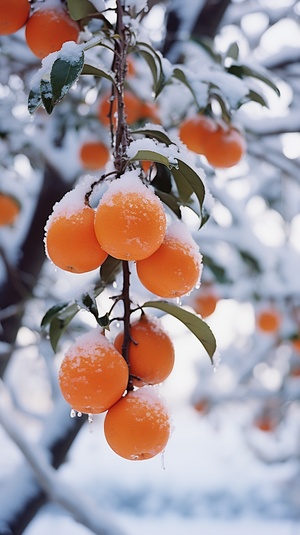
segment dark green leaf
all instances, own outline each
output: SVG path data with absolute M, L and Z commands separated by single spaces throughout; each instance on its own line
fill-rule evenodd
M 97 13 L 97 11 L 93 4 L 87 0 L 67 0 L 68 7 L 70 14 L 71 18 L 74 20 L 78 20 L 83 19 L 88 16 L 94 14 L 92 13 Z
M 42 79 L 40 84 L 41 94 L 41 98 L 46 111 L 49 115 L 51 114 L 54 108 L 53 103 L 53 98 L 52 87 L 50 81 L 46 81 Z
M 57 58 L 53 64 L 50 75 L 50 79 L 52 88 L 53 96 L 53 103 L 56 103 L 60 101 L 70 89 L 77 80 L 82 71 L 84 63 L 84 54 L 82 51 L 80 55 L 74 62 L 74 58 L 70 58 L 70 61 L 68 60 Z
M 41 93 L 40 90 L 36 91 L 32 90 L 29 92 L 28 101 L 28 110 L 30 114 L 33 114 L 38 108 L 42 103 Z
M 82 297 L 82 302 L 84 306 L 89 311 L 93 314 L 97 321 L 98 321 L 98 310 L 96 302 L 95 297 L 90 295 L 89 293 L 85 293 Z
M 42 327 L 49 325 L 49 333 L 51 345 L 54 352 L 56 352 L 58 343 L 62 335 L 71 321 L 78 312 L 80 307 L 75 303 L 62 303 L 55 306 L 48 310 L 41 322 Z
M 198 103 L 197 95 L 188 80 L 183 70 L 178 68 L 175 68 L 172 75 L 174 78 L 178 80 L 182 83 L 188 88 L 192 95 L 196 103 Z
M 213 358 L 216 348 L 216 340 L 209 326 L 198 316 L 178 306 L 166 301 L 148 301 L 142 305 L 142 309 L 146 307 L 155 308 L 173 316 L 183 323 L 199 340 L 209 355 L 212 362 L 213 362 Z
M 152 180 L 151 181 L 151 185 L 156 189 L 167 194 L 171 193 L 172 186 L 171 173 L 169 169 L 164 165 L 157 163 L 156 166 L 156 174 Z
M 81 74 L 84 75 L 91 75 L 104 78 L 108 80 L 112 83 L 114 83 L 114 79 L 112 75 L 103 70 L 88 64 L 84 64 Z
M 99 325 L 105 329 L 108 330 L 110 330 L 110 324 L 109 315 L 106 313 L 105 315 L 97 319 Z
M 168 206 L 179 219 L 182 217 L 180 209 L 180 204 L 176 198 L 172 195 L 164 192 L 162 191 L 156 190 L 157 195 L 166 206 Z
M 142 55 L 148 64 L 152 74 L 153 80 L 153 90 L 156 97 L 158 96 L 166 83 L 163 71 L 162 65 L 161 58 L 157 51 L 147 43 L 143 42 L 137 42 L 136 46 L 134 49 L 134 51 Z
M 230 282 L 226 274 L 225 268 L 215 263 L 215 261 L 210 257 L 204 254 L 203 255 L 203 263 L 206 267 L 210 269 L 213 274 L 218 282 L 222 283 L 226 283 Z
M 120 271 L 122 265 L 120 260 L 110 256 L 108 256 L 104 263 L 102 265 L 100 269 L 100 278 L 104 285 L 112 284 L 115 280 L 117 275 Z
M 255 91 L 251 90 L 250 90 L 247 96 L 249 101 L 250 100 L 258 103 L 262 106 L 269 107 L 267 102 L 263 96 Z
M 180 197 L 184 203 L 187 203 L 194 192 L 199 202 L 200 214 L 202 214 L 202 208 L 205 195 L 205 190 L 204 185 L 199 175 L 188 165 L 184 162 L 178 158 L 178 169 L 174 168 L 171 170 L 175 180 Z

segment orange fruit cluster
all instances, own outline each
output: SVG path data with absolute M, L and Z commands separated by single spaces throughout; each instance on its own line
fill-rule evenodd
M 0 191 L 0 227 L 5 226 L 12 225 L 15 221 L 20 211 L 20 205 L 18 201 L 12 196 L 6 193 Z
M 76 273 L 88 272 L 100 266 L 109 255 L 117 259 L 135 262 L 138 277 L 145 288 L 159 297 L 172 298 L 182 296 L 192 291 L 200 279 L 202 268 L 202 258 L 198 246 L 183 223 L 175 221 L 167 227 L 167 219 L 162 203 L 152 190 L 141 181 L 137 171 L 130 171 L 110 183 L 95 210 L 84 203 L 84 196 L 81 188 L 76 188 L 65 195 L 63 199 L 54 206 L 53 212 L 47 222 L 45 230 L 45 245 L 47 254 L 54 264 L 64 270 Z
M 59 369 L 59 384 L 63 396 L 70 405 L 72 410 L 93 415 L 106 412 L 104 423 L 104 433 L 109 446 L 120 456 L 129 460 L 141 460 L 151 458 L 164 450 L 170 435 L 170 422 L 169 413 L 164 403 L 156 391 L 149 387 L 145 387 L 147 376 L 153 378 L 153 372 L 156 364 L 157 368 L 154 382 L 159 382 L 160 374 L 164 377 L 171 372 L 174 357 L 173 352 L 173 346 L 167 336 L 153 319 L 146 319 L 143 315 L 140 321 L 143 329 L 139 331 L 138 320 L 133 326 L 133 333 L 138 339 L 137 345 L 148 354 L 144 355 L 137 368 L 144 379 L 142 384 L 143 388 L 126 392 L 131 366 L 136 372 L 136 356 L 130 355 L 129 367 L 118 348 L 119 344 L 118 335 L 114 345 L 97 329 L 79 336 L 66 352 Z M 156 343 L 156 351 L 163 350 L 165 355 L 153 363 L 147 347 L 149 341 L 151 347 Z M 165 362 L 163 373 L 159 369 L 159 362 Z
M 179 135 L 183 143 L 192 151 L 205 156 L 208 161 L 213 167 L 222 168 L 228 168 L 238 164 L 244 155 L 246 150 L 246 143 L 242 134 L 234 126 L 223 123 L 217 123 L 210 117 L 200 114 L 184 120 L 179 128 Z

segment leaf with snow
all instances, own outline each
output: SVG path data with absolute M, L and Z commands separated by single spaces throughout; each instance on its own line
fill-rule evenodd
M 204 110 L 208 103 L 208 86 L 207 82 L 203 83 L 202 81 L 198 80 L 193 80 L 188 77 L 186 72 L 181 68 L 176 67 L 173 71 L 173 77 L 185 85 L 190 91 L 199 110 L 200 111 Z
M 201 343 L 207 352 L 212 362 L 213 362 L 213 357 L 216 350 L 216 340 L 209 326 L 198 316 L 178 306 L 167 301 L 148 301 L 142 305 L 142 308 L 149 307 L 158 309 L 176 318 L 184 324 L 196 337 Z
M 48 114 L 51 114 L 54 108 L 53 102 L 53 98 L 52 87 L 50 82 L 51 81 L 42 79 L 40 83 L 41 99 L 46 110 Z
M 200 177 L 187 163 L 180 159 L 178 159 L 178 168 L 172 168 L 171 172 L 172 172 L 177 188 L 180 198 L 184 204 L 189 204 L 189 200 L 194 192 L 196 196 L 199 204 L 199 209 L 200 209 L 198 214 L 201 218 L 201 227 L 207 219 L 203 211 L 203 205 L 205 194 L 205 188 L 203 183 Z
M 159 95 L 166 83 L 161 57 L 160 57 L 159 53 L 148 44 L 144 42 L 137 42 L 133 50 L 143 56 L 147 63 L 149 67 L 152 74 L 153 82 L 153 90 L 156 97 Z
M 164 131 L 160 130 L 144 128 L 140 129 L 131 131 L 131 134 L 141 134 L 144 136 L 155 139 L 161 143 L 163 143 L 167 146 L 173 144 L 169 137 Z
M 239 78 L 252 77 L 257 79 L 269 86 L 278 96 L 280 96 L 280 92 L 278 88 L 275 84 L 270 78 L 267 71 L 260 69 L 259 71 L 257 68 L 253 69 L 253 68 L 244 64 L 243 65 L 233 64 L 226 70 L 230 73 Z
M 144 149 L 146 150 L 140 150 L 135 154 L 136 155 L 129 160 L 132 161 L 150 161 L 163 164 L 164 165 L 169 168 L 171 168 L 178 165 L 176 160 L 171 161 L 168 157 L 156 151 L 150 150 Z
M 112 72 L 110 73 L 104 70 L 89 64 L 84 64 L 81 74 L 84 75 L 92 75 L 97 77 L 104 78 L 108 80 L 112 83 L 114 83 L 114 76 Z
M 52 67 L 50 75 L 50 80 L 52 88 L 53 96 L 53 104 L 57 103 L 63 98 L 73 85 L 78 79 L 82 71 L 84 63 L 84 54 L 82 50 L 79 55 L 77 55 L 75 59 L 71 55 L 70 57 L 64 56 L 64 59 L 60 57 L 57 58 Z
M 28 110 L 30 114 L 33 114 L 41 105 L 42 104 L 42 100 L 40 88 L 36 89 L 38 90 L 32 89 L 30 90 L 28 98 Z

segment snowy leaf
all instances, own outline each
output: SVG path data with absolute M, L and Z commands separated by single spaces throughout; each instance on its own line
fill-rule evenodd
M 30 90 L 28 98 L 28 110 L 30 114 L 33 114 L 39 107 L 42 103 L 41 93 L 40 90 L 36 91 L 32 89 L 33 90 Z
M 84 75 L 91 75 L 104 78 L 108 80 L 112 83 L 114 83 L 114 79 L 112 75 L 102 69 L 100 69 L 97 67 L 88 64 L 84 64 L 81 74 Z
M 104 263 L 102 265 L 100 269 L 100 276 L 101 280 L 104 285 L 112 284 L 115 280 L 116 276 L 120 270 L 121 266 L 121 262 L 120 260 L 110 256 L 108 256 Z
M 206 90 L 202 91 L 195 91 L 193 84 L 187 77 L 185 72 L 179 68 L 175 68 L 173 72 L 173 77 L 178 80 L 186 86 L 190 91 L 194 99 L 194 100 L 198 107 L 199 111 L 203 111 L 207 104 L 208 88 L 208 84 L 197 81 L 198 87 L 200 82 L 202 89 L 204 85 Z M 202 97 L 199 101 L 199 94 Z M 204 99 L 203 97 L 204 94 Z
M 137 42 L 136 46 L 134 49 L 136 52 L 143 56 L 147 63 L 151 71 L 153 80 L 153 90 L 156 97 L 160 94 L 166 82 L 163 70 L 161 58 L 157 51 L 152 48 L 149 44 L 142 42 Z
M 82 302 L 86 309 L 93 314 L 97 321 L 98 321 L 98 310 L 96 302 L 95 297 L 92 297 L 89 293 L 85 293 L 82 297 Z
M 51 70 L 50 78 L 53 94 L 53 104 L 54 104 L 60 101 L 70 89 L 71 87 L 78 78 L 82 71 L 84 63 L 84 53 L 83 52 L 76 58 L 76 62 L 72 56 L 70 59 L 64 59 L 58 58 L 54 63 Z
M 53 102 L 53 98 L 52 87 L 50 81 L 44 80 L 42 79 L 40 83 L 41 97 L 44 107 L 48 114 L 51 114 L 54 108 Z
M 248 77 L 252 77 L 257 79 L 263 82 L 267 85 L 274 90 L 277 95 L 280 96 L 280 92 L 278 88 L 267 75 L 264 71 L 255 69 L 246 65 L 233 65 L 228 68 L 228 72 L 240 78 Z
M 160 142 L 165 144 L 168 146 L 172 144 L 174 144 L 173 143 L 167 135 L 166 133 L 160 130 L 150 129 L 144 128 L 146 129 L 142 129 L 131 131 L 131 134 L 141 134 L 150 138 L 155 139 Z
M 142 308 L 149 307 L 158 309 L 176 318 L 180 321 L 198 338 L 210 357 L 211 361 L 213 361 L 213 356 L 216 349 L 216 340 L 209 326 L 198 316 L 182 308 L 167 301 L 148 301 L 142 305 Z
M 68 7 L 70 14 L 71 18 L 74 20 L 78 20 L 83 19 L 86 17 L 95 13 L 97 13 L 97 11 L 92 3 L 87 0 L 80 0 L 80 2 L 77 1 L 79 0 L 67 0 Z
M 267 102 L 263 96 L 256 91 L 252 90 L 250 90 L 248 94 L 248 99 L 255 102 L 259 103 L 260 105 L 265 107 L 269 107 Z
M 180 208 L 180 202 L 171 194 L 166 193 L 160 190 L 156 190 L 156 194 L 165 205 L 169 207 L 172 212 L 173 212 L 180 220 L 182 216 Z

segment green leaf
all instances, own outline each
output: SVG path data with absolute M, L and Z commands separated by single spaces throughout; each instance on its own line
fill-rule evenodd
M 253 90 L 250 90 L 247 96 L 248 100 L 250 100 L 258 103 L 262 106 L 265 107 L 269 107 L 267 102 L 264 97 L 260 94 Z
M 161 58 L 157 51 L 147 43 L 143 42 L 137 42 L 133 50 L 143 56 L 147 63 L 151 71 L 153 80 L 153 90 L 156 97 L 159 95 L 163 88 L 166 83 L 165 77 L 163 71 Z
M 32 114 L 41 106 L 42 102 L 41 93 L 40 88 L 38 91 L 32 90 L 29 92 L 28 101 L 28 110 L 30 114 Z
M 94 296 L 92 297 L 89 293 L 85 293 L 82 297 L 82 302 L 85 308 L 93 314 L 97 321 L 98 321 L 98 315 L 99 317 L 96 301 Z
M 78 20 L 83 19 L 88 16 L 94 14 L 92 13 L 97 13 L 97 11 L 93 4 L 87 0 L 67 0 L 68 8 L 70 15 L 73 20 Z
M 136 154 L 130 161 L 145 161 L 143 160 L 150 161 L 160 163 L 171 169 L 172 167 L 177 165 L 177 161 L 175 164 L 171 163 L 167 157 L 163 155 L 158 152 L 149 150 L 139 150 Z
M 61 59 L 58 57 L 53 64 L 50 75 L 50 79 L 52 88 L 53 96 L 53 104 L 54 104 L 60 101 L 70 89 L 72 86 L 78 79 L 82 71 L 84 63 L 84 53 L 82 52 L 74 62 L 74 58 L 70 58 L 70 60 Z
M 170 171 L 166 166 L 159 163 L 156 163 L 156 174 L 152 180 L 151 181 L 151 185 L 156 189 L 167 194 L 170 194 L 172 189 L 172 178 L 171 180 L 172 175 Z
M 148 301 L 142 305 L 142 309 L 147 307 L 159 309 L 166 313 L 171 315 L 180 321 L 192 332 L 201 343 L 207 352 L 213 364 L 213 356 L 216 350 L 216 340 L 209 326 L 198 316 L 178 306 L 166 301 Z
M 112 284 L 115 280 L 116 279 L 116 275 L 120 272 L 121 266 L 121 260 L 119 260 L 113 257 L 109 256 L 107 258 L 100 268 L 100 276 L 101 280 L 104 285 Z
M 41 98 L 46 111 L 49 115 L 51 114 L 54 108 L 53 102 L 53 98 L 52 87 L 50 81 L 47 81 L 42 79 L 40 83 L 41 94 Z
M 105 71 L 89 64 L 84 64 L 83 68 L 81 72 L 82 75 L 92 75 L 98 77 L 104 78 L 108 80 L 112 83 L 114 83 L 114 77 Z
M 204 185 L 199 175 L 188 165 L 182 160 L 178 159 L 178 169 L 173 168 L 171 171 L 175 180 L 179 195 L 183 203 L 188 203 L 189 199 L 194 192 L 196 196 L 199 203 L 200 215 L 202 215 L 202 208 L 204 200 L 205 194 L 205 190 Z
M 110 322 L 109 315 L 106 313 L 105 315 L 97 319 L 99 325 L 103 328 L 109 331 L 110 329 Z
M 178 200 L 171 194 L 168 194 L 162 191 L 158 190 L 156 190 L 156 194 L 165 205 L 169 207 L 180 220 L 182 216 L 180 208 L 180 204 Z
M 131 134 L 140 134 L 146 137 L 150 138 L 155 139 L 160 142 L 163 143 L 168 146 L 172 144 L 174 144 L 167 135 L 167 134 L 159 130 L 151 129 L 145 129 L 147 128 L 143 129 L 135 130 L 131 131 Z
M 59 340 L 62 335 L 65 331 L 68 325 L 80 309 L 77 303 L 61 303 L 49 309 L 42 320 L 41 325 L 44 329 L 49 324 L 49 333 L 51 345 L 54 352 L 56 352 Z
M 196 93 L 191 85 L 188 80 L 183 70 L 179 68 L 175 68 L 172 75 L 174 78 L 178 80 L 182 83 L 188 88 L 192 95 L 196 104 L 198 105 L 198 98 Z M 199 111 L 202 111 L 202 107 L 201 108 L 200 106 Z

